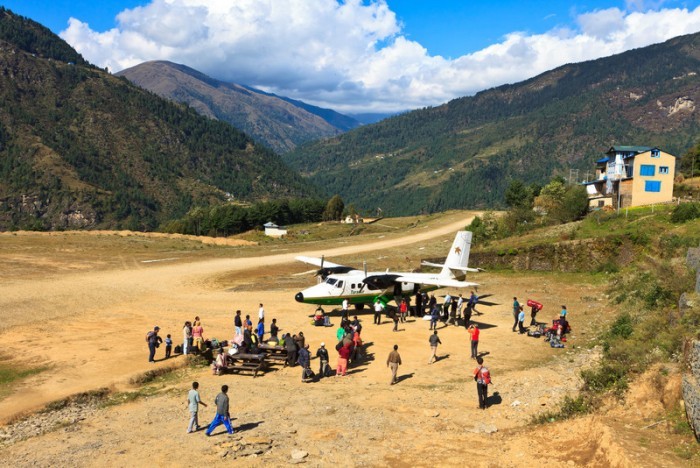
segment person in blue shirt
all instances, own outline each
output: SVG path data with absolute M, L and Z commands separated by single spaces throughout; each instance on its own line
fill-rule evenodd
M 513 313 L 514 323 L 512 329 L 513 332 L 515 332 L 518 325 L 518 318 L 520 311 L 521 308 L 519 303 L 517 299 L 517 297 L 513 297 Z
M 566 319 L 567 317 L 567 310 L 566 305 L 561 305 L 562 309 L 560 313 L 561 320 L 562 319 Z
M 264 318 L 261 318 L 257 326 L 256 332 L 258 339 L 258 343 L 263 343 L 264 327 Z
M 524 325 L 525 317 L 524 307 L 520 306 L 520 310 L 518 314 L 518 321 L 519 333 L 523 334 L 527 331 Z
M 172 339 L 170 334 L 168 334 L 165 340 L 165 357 L 166 359 L 170 358 L 172 350 Z

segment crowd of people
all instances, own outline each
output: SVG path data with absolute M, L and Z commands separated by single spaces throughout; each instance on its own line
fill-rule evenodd
M 219 351 L 212 365 L 215 374 L 220 374 L 228 364 L 227 357 L 240 353 L 258 353 L 260 344 L 277 347 L 286 351 L 286 366 L 301 366 L 301 381 L 307 383 L 332 376 L 345 377 L 353 364 L 363 361 L 366 357 L 362 336 L 363 325 L 356 315 L 350 320 L 347 299 L 342 304 L 340 321 L 335 334 L 335 351 L 337 355 L 335 366 L 331 364 L 332 353 L 322 341 L 313 356 L 303 332 L 282 334 L 275 318 L 271 320 L 270 326 L 266 329 L 265 312 L 262 302 L 259 306 L 257 324 L 254 328 L 250 315 L 243 316 L 239 309 L 234 314 L 234 337 L 227 342 L 218 342 L 207 339 L 199 316 L 184 323 L 183 330 L 183 342 L 176 351 L 183 354 L 200 353 L 214 345 Z M 442 321 L 443 327 L 464 325 L 468 333 L 470 345 L 470 358 L 476 361 L 477 365 L 472 374 L 476 383 L 479 408 L 487 409 L 488 387 L 492 382 L 489 369 L 485 366 L 483 356 L 478 349 L 481 331 L 478 323 L 472 321 L 472 315 L 476 313 L 478 297 L 473 290 L 467 299 L 461 294 L 453 297 L 448 293 L 441 305 L 434 296 L 423 293 L 416 294 L 413 306 L 409 297 L 396 298 L 397 307 L 390 307 L 378 297 L 374 304 L 374 325 L 383 325 L 383 315 L 392 320 L 394 333 L 399 331 L 398 324 L 405 323 L 410 315 L 428 321 L 431 333 L 428 337 L 430 351 L 428 365 L 438 361 L 438 346 L 443 344 L 438 333 L 438 323 Z M 537 314 L 544 308 L 541 303 L 530 299 L 525 303 L 530 309 L 530 324 L 525 326 L 525 312 L 517 297 L 513 297 L 513 332 L 527 333 L 531 327 L 540 327 L 544 324 L 537 321 Z M 228 412 L 228 387 L 224 385 L 215 400 L 217 413 L 207 430 L 207 436 L 219 425 L 223 423 L 229 433 L 233 433 Z M 199 429 L 198 416 L 198 405 L 207 406 L 199 399 L 198 383 L 194 382 L 187 399 L 191 415 L 187 431 L 192 432 Z M 558 317 L 546 331 L 561 340 L 569 329 L 567 308 L 563 305 Z M 398 370 L 402 362 L 396 343 L 387 358 L 387 366 L 391 372 L 391 386 L 399 382 Z M 156 350 L 163 342 L 159 334 L 160 329 L 157 325 L 146 337 L 149 350 L 149 362 L 155 362 Z M 330 326 L 330 317 L 318 309 L 311 322 L 315 325 Z M 173 344 L 172 336 L 168 334 L 165 340 L 165 359 L 171 356 Z M 319 366 L 317 374 L 311 370 L 311 362 L 314 357 L 318 359 Z M 224 345 L 228 346 L 228 352 L 224 352 Z

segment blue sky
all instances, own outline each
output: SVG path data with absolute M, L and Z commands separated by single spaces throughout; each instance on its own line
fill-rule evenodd
M 538 1 L 398 0 L 229 0 L 224 2 L 215 0 L 37 0 L 0 0 L 3 6 L 43 24 L 61 36 L 89 60 L 114 72 L 148 60 L 167 60 L 185 64 L 217 78 L 237 82 L 346 112 L 395 111 L 437 104 L 493 86 L 519 81 L 568 62 L 592 59 L 666 40 L 677 35 L 700 31 L 700 1 L 652 0 L 561 2 Z

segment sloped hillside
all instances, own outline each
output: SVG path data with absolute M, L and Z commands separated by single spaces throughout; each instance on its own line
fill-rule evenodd
M 225 123 L 202 117 L 193 110 L 167 101 L 88 64 L 63 41 L 38 24 L 0 8 L 0 229 L 28 228 L 39 229 L 118 227 L 147 230 L 170 218 L 181 215 L 194 205 L 225 199 L 258 200 L 284 196 L 303 196 L 314 191 L 271 151 L 254 143 L 249 137 Z
M 301 143 L 337 135 L 343 131 L 356 127 L 360 124 L 353 119 L 328 109 L 323 109 L 300 102 L 270 94 L 248 87 L 233 83 L 222 82 L 186 66 L 165 61 L 151 61 L 120 71 L 117 75 L 125 77 L 135 84 L 173 101 L 186 103 L 203 115 L 227 122 L 278 152 L 288 152 Z
M 457 208 L 495 207 L 501 204 L 504 190 L 512 179 L 544 183 L 553 175 L 569 176 L 569 169 L 579 169 L 579 181 L 583 179 L 601 153 L 614 144 L 656 145 L 679 156 L 700 139 L 700 33 L 610 57 L 561 67 L 521 83 L 503 86 L 451 101 L 441 106 L 414 111 L 363 127 L 334 138 L 306 145 L 284 156 L 287 162 L 331 193 L 340 193 L 344 200 L 366 209 L 382 208 L 385 214 L 410 214 Z

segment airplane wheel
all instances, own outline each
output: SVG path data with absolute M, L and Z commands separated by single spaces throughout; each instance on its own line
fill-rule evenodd
M 366 304 L 355 304 L 354 306 L 356 311 L 362 311 L 364 309 L 365 305 Z

